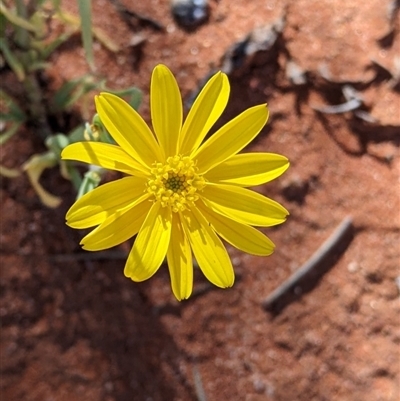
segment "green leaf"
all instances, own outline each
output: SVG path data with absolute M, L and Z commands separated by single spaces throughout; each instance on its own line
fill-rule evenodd
M 94 89 L 96 89 L 100 84 L 95 82 L 91 75 L 86 75 L 80 78 L 66 82 L 62 86 L 54 95 L 51 103 L 52 111 L 54 112 L 58 112 L 66 109 L 76 102 L 80 97 Z
M 61 153 L 64 148 L 70 144 L 69 138 L 65 135 L 60 133 L 60 134 L 53 135 L 48 137 L 45 142 L 46 146 L 60 159 L 61 159 Z
M 6 142 L 17 132 L 19 128 L 25 121 L 26 117 L 22 110 L 18 106 L 14 100 L 4 91 L 0 89 L 0 107 L 2 111 L 0 111 L 0 122 L 5 125 L 0 129 L 3 131 L 0 136 L 0 145 L 2 145 Z M 6 122 L 10 122 L 9 123 L 7 128 Z
M 28 69 L 29 72 L 33 72 L 41 70 L 44 70 L 49 67 L 50 63 L 45 62 L 41 61 L 32 62 Z
M 91 0 L 79 0 L 78 3 L 81 22 L 81 28 L 83 45 L 85 52 L 87 61 L 91 69 L 94 70 L 93 44 L 92 29 L 91 6 Z
M 115 142 L 103 124 L 98 114 L 95 114 L 92 120 L 92 124 L 89 128 L 87 124 L 85 132 L 92 136 L 92 140 L 96 140 L 105 143 L 111 144 L 115 144 Z
M 72 80 L 67 82 L 63 84 L 59 90 L 54 94 L 52 101 L 50 104 L 54 112 L 55 111 L 61 111 L 65 109 L 69 103 L 73 92 L 80 84 L 81 79 Z
M 76 167 L 72 165 L 70 161 L 62 160 L 60 162 L 60 169 L 61 175 L 66 179 L 70 179 L 76 191 L 77 193 L 82 183 L 82 179 L 81 175 Z
M 2 145 L 8 141 L 18 130 L 21 124 L 13 124 L 12 126 L 3 133 L 0 136 L 0 145 Z
M 42 59 L 46 59 L 61 45 L 65 42 L 72 36 L 73 32 L 68 32 L 59 36 L 53 41 L 48 44 L 48 45 L 44 46 L 39 49 L 41 53 Z
M 130 106 L 136 110 L 140 107 L 142 100 L 143 96 L 141 90 L 135 87 L 130 87 L 130 88 L 114 91 L 116 90 L 106 90 L 111 93 L 112 93 L 121 97 L 127 97 L 127 101 L 130 105 Z
M 26 115 L 17 104 L 14 99 L 9 96 L 6 92 L 0 89 L 0 101 L 1 107 L 8 111 L 0 111 L 0 119 L 6 121 L 14 121 L 18 123 L 22 123 L 26 121 Z
M 8 45 L 5 38 L 0 38 L 0 50 L 3 54 L 4 58 L 10 67 L 16 75 L 18 80 L 21 82 L 25 79 L 26 74 L 23 65 L 13 52 L 11 50 Z
M 23 169 L 27 174 L 31 184 L 37 194 L 41 200 L 47 207 L 54 208 L 58 207 L 61 203 L 62 199 L 53 195 L 43 188 L 39 181 L 42 173 L 46 168 L 52 167 L 56 165 L 58 161 L 57 156 L 53 152 L 49 151 L 49 152 L 38 155 L 33 155 L 28 161 L 23 164 Z
M 5 37 L 7 28 L 7 20 L 2 12 L 1 14 L 0 12 L 0 37 Z
M 77 199 L 78 199 L 98 186 L 101 180 L 101 175 L 102 169 L 99 168 L 95 166 L 90 166 L 90 168 L 85 174 L 80 187 L 77 195 Z
M 80 125 L 76 127 L 76 128 L 69 132 L 67 136 L 68 136 L 70 143 L 81 142 L 79 141 L 84 141 L 84 135 L 85 129 L 83 125 Z
M 11 169 L 6 167 L 2 165 L 0 165 L 0 176 L 3 176 L 9 178 L 13 178 L 17 177 L 22 173 L 17 169 Z
M 9 22 L 18 27 L 26 30 L 32 32 L 37 32 L 37 27 L 36 27 L 25 19 L 19 16 L 12 11 L 6 7 L 2 1 L 0 1 L 0 12 Z

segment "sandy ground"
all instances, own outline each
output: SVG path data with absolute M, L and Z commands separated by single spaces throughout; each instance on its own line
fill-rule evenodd
M 132 244 L 124 244 L 111 252 L 95 255 L 82 252 L 77 244 L 84 234 L 64 226 L 64 214 L 75 198 L 70 186 L 55 169 L 44 174 L 43 185 L 64 199 L 61 208 L 52 211 L 43 207 L 25 177 L 1 180 L 1 277 L 0 281 L 1 317 L 1 400 L 8 401 L 150 401 L 229 400 L 260 401 L 396 401 L 400 399 L 399 244 L 400 101 L 399 86 L 399 2 L 330 0 L 231 0 L 209 1 L 209 20 L 189 32 L 173 21 L 168 1 L 122 2 L 128 9 L 160 23 L 162 30 L 133 18 L 128 25 L 110 1 L 94 1 L 94 22 L 121 47 L 116 54 L 95 43 L 96 70 L 114 90 L 136 84 L 145 94 L 140 111 L 149 122 L 148 93 L 151 71 L 157 63 L 164 63 L 174 72 L 188 102 L 211 71 L 223 68 L 229 75 L 232 87 L 230 103 L 218 126 L 252 105 L 268 102 L 271 114 L 269 124 L 248 149 L 286 154 L 292 166 L 280 179 L 256 189 L 287 206 L 291 214 L 285 225 L 263 230 L 277 245 L 276 252 L 269 258 L 253 257 L 229 248 L 237 275 L 236 285 L 230 290 L 213 289 L 196 270 L 194 297 L 179 304 L 171 294 L 166 265 L 148 282 L 137 284 L 123 277 L 124 256 Z M 263 300 L 309 259 L 348 215 L 353 224 L 326 260 L 294 287 L 269 311 L 262 307 Z M 56 51 L 46 78 L 49 92 L 65 81 L 88 72 L 78 36 Z M 30 155 L 45 149 L 29 130 L 23 130 L 1 149 L 1 165 L 19 167 Z M 348 89 L 360 103 L 356 110 L 333 114 L 332 106 L 345 103 Z

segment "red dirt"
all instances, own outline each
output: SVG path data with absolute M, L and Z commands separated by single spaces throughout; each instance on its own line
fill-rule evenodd
M 138 284 L 124 278 L 122 272 L 128 243 L 98 259 L 79 250 L 79 240 L 84 234 L 65 227 L 63 218 L 74 197 L 70 186 L 55 170 L 44 174 L 43 185 L 64 199 L 59 210 L 44 209 L 25 177 L 2 180 L 1 187 L 1 401 L 48 401 L 91 400 L 95 401 L 164 400 L 184 401 L 202 399 L 196 392 L 195 380 L 200 378 L 207 400 L 284 401 L 396 401 L 400 399 L 399 249 L 400 89 L 391 79 L 390 70 L 395 76 L 395 58 L 399 51 L 399 11 L 390 22 L 388 0 L 374 0 L 354 3 L 343 0 L 296 1 L 234 0 L 210 1 L 210 19 L 191 33 L 180 28 L 171 17 L 167 1 L 123 2 L 128 8 L 160 22 L 167 29 L 160 33 L 149 27 L 138 27 L 135 33 L 122 20 L 109 1 L 94 2 L 94 24 L 102 28 L 122 49 L 115 55 L 96 43 L 95 57 L 98 74 L 107 77 L 111 88 L 135 85 L 148 94 L 150 74 L 156 63 L 165 63 L 174 72 L 186 99 L 213 67 L 218 68 L 227 49 L 257 27 L 268 25 L 285 15 L 285 27 L 271 48 L 250 58 L 230 76 L 232 91 L 229 105 L 219 125 L 251 105 L 268 102 L 271 114 L 270 123 L 248 149 L 286 154 L 292 165 L 284 177 L 256 189 L 285 205 L 292 215 L 284 225 L 264 230 L 276 244 L 276 253 L 267 258 L 253 257 L 229 248 L 238 277 L 235 286 L 227 291 L 210 287 L 200 273 L 196 272 L 194 297 L 178 304 L 173 298 L 165 265 L 150 281 Z M 261 301 L 304 263 L 348 214 L 353 217 L 353 236 L 318 280 L 309 279 L 300 295 L 292 296 L 275 315 L 262 309 Z M 88 71 L 77 39 L 64 46 L 54 55 L 48 77 L 54 86 Z M 26 129 L 2 147 L 0 163 L 10 167 L 19 167 L 30 155 L 44 150 Z M 346 102 L 341 92 L 344 84 L 352 85 L 365 100 L 361 108 L 376 120 L 372 123 L 361 120 L 355 113 L 323 114 L 312 109 Z M 304 85 L 293 85 L 285 70 L 290 59 L 306 73 L 307 81 Z M 132 36 L 141 33 L 146 39 L 140 51 L 128 46 Z M 140 111 L 149 122 L 147 94 Z

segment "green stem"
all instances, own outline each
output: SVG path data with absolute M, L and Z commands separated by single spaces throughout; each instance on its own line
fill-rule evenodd
M 47 118 L 47 111 L 44 105 L 41 88 L 37 80 L 35 73 L 27 73 L 26 78 L 23 82 L 24 87 L 28 102 L 28 108 L 29 118 L 33 123 L 35 127 L 39 136 L 44 140 L 52 134 Z
M 15 42 L 25 51 L 30 48 L 29 47 L 29 33 L 26 29 L 16 25 L 15 27 L 16 33 L 15 38 Z M 23 19 L 27 21 L 28 19 L 28 15 L 26 6 L 23 0 L 16 0 L 16 5 L 17 15 Z
M 29 33 L 26 29 L 16 26 L 15 42 L 21 49 L 20 59 L 26 74 L 23 84 L 27 100 L 28 117 L 33 123 L 39 136 L 43 139 L 45 139 L 52 134 L 47 118 L 47 111 L 43 99 L 41 88 L 37 80 L 36 73 L 34 72 L 29 72 L 29 68 L 33 60 L 30 53 L 31 45 L 31 37 Z M 25 20 L 28 20 L 29 12 L 25 3 L 24 0 L 16 0 L 17 15 Z

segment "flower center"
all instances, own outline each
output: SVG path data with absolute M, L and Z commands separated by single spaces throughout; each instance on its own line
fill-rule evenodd
M 205 185 L 205 181 L 203 177 L 197 173 L 197 169 L 194 163 L 189 157 L 176 155 L 168 158 L 165 164 L 156 162 L 151 170 L 152 177 L 148 180 L 147 187 L 147 191 L 155 196 L 156 200 L 161 202 L 163 207 L 170 206 L 174 212 L 182 211 L 186 209 L 188 205 L 198 200 L 199 197 L 198 192 L 202 190 Z

